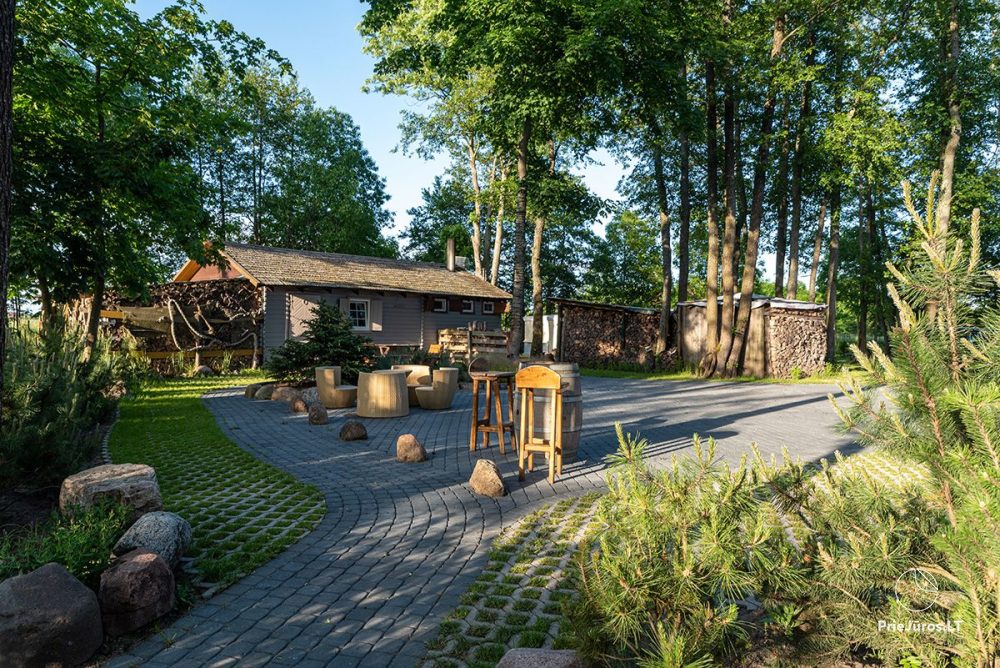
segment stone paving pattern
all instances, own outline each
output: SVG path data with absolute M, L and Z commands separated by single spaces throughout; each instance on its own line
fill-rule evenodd
M 735 464 L 755 441 L 765 456 L 787 450 L 807 462 L 855 450 L 850 438 L 837 430 L 838 420 L 826 400 L 831 386 L 680 382 L 583 378 L 584 424 L 578 461 L 564 466 L 563 476 L 550 486 L 541 467 L 519 483 L 513 449 L 501 455 L 495 443 L 487 450 L 468 451 L 471 393 L 461 391 L 452 410 L 431 412 L 413 408 L 405 419 L 365 420 L 370 440 L 341 443 L 337 433 L 351 410 L 332 411 L 329 425 L 309 426 L 304 415 L 290 414 L 285 403 L 245 400 L 240 389 L 220 390 L 204 398 L 226 433 L 241 447 L 322 490 L 329 510 L 316 529 L 266 565 L 112 661 L 108 665 L 183 665 L 412 666 L 418 663 L 443 616 L 457 606 L 459 597 L 486 566 L 490 542 L 500 530 L 543 503 L 604 488 L 604 457 L 615 450 L 614 422 L 649 439 L 648 458 L 658 466 L 690 447 L 692 433 L 716 438 L 718 456 Z M 473 495 L 466 485 L 476 459 L 490 457 L 500 465 L 511 494 L 497 500 Z M 430 453 L 429 462 L 403 465 L 394 461 L 396 436 L 413 432 Z

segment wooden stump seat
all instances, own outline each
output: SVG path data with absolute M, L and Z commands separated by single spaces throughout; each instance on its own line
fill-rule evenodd
M 410 407 L 419 405 L 416 391 L 418 387 L 432 386 L 432 375 L 430 366 L 424 365 L 392 365 L 391 370 L 400 370 L 409 372 L 406 379 L 409 403 Z
M 421 408 L 428 410 L 444 410 L 451 407 L 458 388 L 459 368 L 446 367 L 434 371 L 432 385 L 413 388 Z
M 341 366 L 320 366 L 315 369 L 318 396 L 321 403 L 327 408 L 348 408 L 355 404 L 357 397 L 357 386 L 341 383 Z

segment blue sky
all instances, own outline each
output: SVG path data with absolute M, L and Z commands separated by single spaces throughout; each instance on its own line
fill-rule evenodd
M 398 127 L 400 111 L 414 104 L 409 98 L 362 93 L 361 87 L 372 71 L 373 60 L 362 52 L 362 41 L 356 29 L 366 8 L 366 4 L 353 0 L 202 0 L 208 17 L 217 20 L 225 19 L 247 34 L 260 38 L 290 61 L 298 73 L 301 85 L 309 89 L 321 105 L 334 107 L 349 114 L 360 127 L 363 140 L 384 178 L 390 199 L 388 207 L 394 214 L 394 235 L 404 229 L 409 219 L 406 210 L 421 203 L 421 188 L 431 185 L 434 177 L 445 169 L 448 162 L 443 156 L 432 163 L 412 155 L 408 157 L 396 150 L 400 135 Z M 615 187 L 622 171 L 609 159 L 602 165 L 595 165 L 585 169 L 584 176 L 589 186 L 602 198 L 616 197 Z M 134 6 L 141 15 L 149 16 L 170 4 L 169 0 L 138 0 Z

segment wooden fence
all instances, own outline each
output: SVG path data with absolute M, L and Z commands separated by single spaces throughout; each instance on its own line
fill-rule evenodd
M 438 330 L 438 342 L 442 347 L 442 351 L 447 353 L 453 361 L 460 361 L 467 364 L 471 358 L 479 356 L 507 356 L 507 333 L 499 330 L 484 330 L 478 331 L 465 328 Z

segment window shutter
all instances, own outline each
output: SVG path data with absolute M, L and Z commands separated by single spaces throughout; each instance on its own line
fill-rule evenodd
M 339 310 L 344 317 L 347 318 L 349 311 L 349 298 L 339 298 L 338 301 Z
M 374 332 L 378 332 L 383 330 L 382 320 L 383 318 L 383 304 L 382 300 L 372 300 L 370 303 L 371 313 L 369 314 L 370 320 L 370 329 Z

